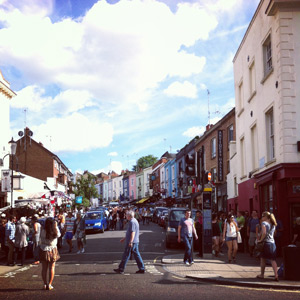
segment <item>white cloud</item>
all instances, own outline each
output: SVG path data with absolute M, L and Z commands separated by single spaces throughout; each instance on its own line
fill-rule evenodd
M 121 174 L 121 172 L 123 169 L 122 163 L 118 161 L 112 161 L 111 164 L 104 168 L 91 171 L 92 174 L 96 175 L 102 172 L 103 172 L 107 174 L 112 171 L 116 172 L 117 174 Z
M 190 138 L 194 138 L 196 136 L 201 136 L 205 131 L 205 127 L 202 126 L 198 127 L 194 126 L 196 127 L 192 127 L 188 129 L 184 132 L 183 133 L 182 135 Z
M 118 153 L 116 152 L 112 152 L 108 153 L 108 156 L 118 156 Z
M 197 87 L 193 84 L 187 81 L 182 82 L 184 83 L 179 82 L 175 82 L 170 85 L 169 86 L 168 88 L 164 90 L 164 94 L 165 94 L 171 97 L 174 96 L 178 97 L 195 98 L 193 99 L 197 98 Z
M 43 124 L 38 127 L 33 127 L 34 137 L 35 141 L 40 141 L 49 149 L 53 152 L 68 151 L 87 151 L 92 149 L 106 147 L 112 142 L 113 132 L 113 127 L 108 123 L 102 123 L 98 120 L 93 120 L 79 113 L 74 113 L 63 119 L 55 118 L 50 118 Z M 48 139 L 45 140 L 46 136 L 51 136 L 51 145 Z

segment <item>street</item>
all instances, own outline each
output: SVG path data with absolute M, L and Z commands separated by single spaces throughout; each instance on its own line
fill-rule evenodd
M 126 231 L 107 231 L 103 233 L 92 233 L 87 235 L 86 253 L 82 254 L 76 254 L 77 250 L 73 240 L 74 248 L 72 253 L 67 253 L 67 245 L 60 250 L 61 258 L 56 266 L 56 274 L 53 284 L 55 289 L 51 291 L 42 291 L 41 266 L 28 265 L 10 274 L 3 274 L 0 278 L 0 299 L 50 299 L 159 299 L 196 299 L 196 297 L 203 299 L 264 299 L 268 297 L 274 299 L 293 299 L 300 298 L 299 292 L 293 291 L 281 291 L 214 285 L 180 277 L 166 271 L 161 262 L 162 257 L 171 253 L 183 253 L 183 248 L 177 248 L 166 251 L 164 240 L 165 230 L 153 223 L 149 225 L 140 225 L 140 251 L 144 261 L 146 269 L 146 274 L 134 274 L 138 269 L 135 263 L 134 259 L 129 261 L 124 275 L 117 274 L 112 270 L 118 267 L 124 247 L 119 241 L 124 235 Z

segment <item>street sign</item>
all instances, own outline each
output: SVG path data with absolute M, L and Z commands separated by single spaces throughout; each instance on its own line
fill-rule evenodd
M 208 176 L 208 181 L 211 181 L 211 173 L 209 171 Z

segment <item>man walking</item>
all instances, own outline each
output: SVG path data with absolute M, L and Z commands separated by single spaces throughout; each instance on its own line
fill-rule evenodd
M 187 209 L 185 213 L 185 217 L 181 219 L 181 220 L 178 227 L 178 243 L 180 243 L 182 239 L 183 243 L 184 241 L 185 247 L 184 262 L 186 265 L 190 265 L 194 263 L 193 258 L 192 250 L 193 240 L 193 233 L 195 236 L 196 241 L 198 238 L 194 225 L 193 219 L 191 219 L 191 210 Z
M 247 234 L 249 238 L 248 242 L 249 248 L 249 252 L 251 257 L 253 256 L 254 248 L 255 248 L 256 232 L 256 226 L 259 225 L 260 221 L 259 223 L 258 213 L 257 210 L 253 210 L 251 216 L 253 216 L 249 219 L 247 227 Z
M 124 252 L 122 258 L 122 260 L 119 265 L 118 269 L 114 269 L 115 272 L 120 274 L 124 274 L 124 271 L 127 263 L 130 257 L 130 256 L 132 252 L 137 263 L 139 270 L 135 273 L 139 274 L 143 274 L 145 273 L 145 269 L 143 261 L 141 256 L 139 252 L 139 225 L 138 221 L 134 218 L 134 213 L 133 211 L 129 211 L 127 212 L 126 213 L 126 217 L 128 221 L 128 226 L 127 230 L 126 235 L 123 239 L 120 240 L 120 242 L 125 242 L 126 243 Z

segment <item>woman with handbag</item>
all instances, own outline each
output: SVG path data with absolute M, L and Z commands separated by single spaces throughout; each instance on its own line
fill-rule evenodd
M 230 264 L 233 259 L 234 264 L 236 261 L 236 254 L 238 249 L 237 238 L 237 233 L 239 229 L 238 228 L 233 215 L 229 214 L 224 224 L 223 234 L 223 238 L 226 242 L 228 249 L 228 264 L 229 262 Z M 226 235 L 226 239 L 225 239 L 225 235 Z
M 60 236 L 60 232 L 57 226 L 56 221 L 50 217 L 45 220 L 45 225 L 42 229 L 40 235 L 40 260 L 42 263 L 42 278 L 44 282 L 43 290 L 52 290 L 53 288 L 52 283 L 54 278 L 55 272 L 55 263 L 60 257 L 57 248 L 57 240 Z M 49 269 L 49 283 L 47 283 L 47 273 Z
M 264 212 L 262 215 L 261 233 L 260 238 L 258 241 L 258 244 L 264 242 L 263 249 L 260 256 L 260 260 L 261 274 L 256 276 L 259 278 L 263 279 L 264 277 L 264 273 L 265 269 L 266 261 L 268 258 L 271 262 L 272 268 L 273 268 L 275 277 L 274 281 L 278 281 L 277 265 L 276 260 L 276 246 L 274 238 L 274 235 L 277 224 L 274 214 L 273 214 L 269 212 Z

